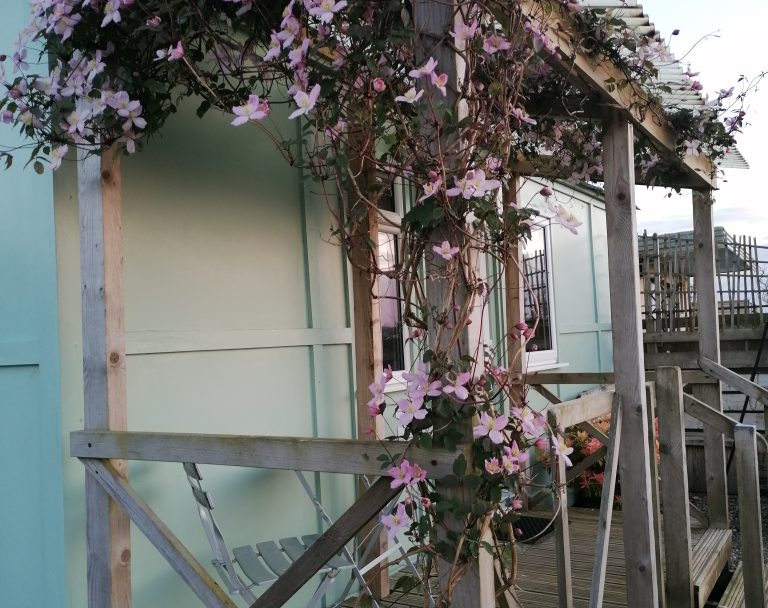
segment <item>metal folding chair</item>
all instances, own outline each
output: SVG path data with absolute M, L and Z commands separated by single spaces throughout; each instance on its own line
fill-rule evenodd
M 196 501 L 199 516 L 214 557 L 212 563 L 230 594 L 240 596 L 250 605 L 257 598 L 252 591 L 257 587 L 271 584 L 316 541 L 320 534 L 313 534 L 280 539 L 277 543 L 270 541 L 236 547 L 231 552 L 213 515 L 214 506 L 210 494 L 202 486 L 202 476 L 196 463 L 183 463 L 184 470 Z M 338 601 L 332 606 L 339 606 L 349 593 L 355 581 L 359 583 L 361 591 L 371 596 L 373 608 L 380 608 L 363 576 L 374 564 L 362 569 L 358 567 L 349 551 L 345 547 L 341 553 L 330 560 L 319 572 L 321 579 L 306 608 L 313 608 L 318 605 L 331 584 L 341 572 L 350 571 L 351 575 Z M 333 523 L 314 493 L 303 474 L 296 471 L 299 481 L 323 520 L 325 526 L 330 527 Z

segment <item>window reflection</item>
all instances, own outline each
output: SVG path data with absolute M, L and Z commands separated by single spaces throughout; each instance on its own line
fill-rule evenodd
M 378 275 L 378 298 L 382 331 L 383 355 L 383 364 L 385 369 L 389 364 L 394 371 L 405 370 L 401 296 L 398 281 L 385 275 Z M 398 244 L 398 239 L 396 235 L 379 231 L 378 242 L 378 257 L 379 269 L 383 271 L 393 270 L 397 266 Z
M 532 238 L 525 243 L 523 249 L 523 266 L 527 283 L 524 296 L 525 312 L 525 323 L 532 328 L 537 318 L 537 303 L 538 305 L 538 324 L 535 335 L 527 343 L 526 347 L 528 351 L 542 351 L 554 349 L 552 334 L 550 293 L 547 242 L 545 229 L 541 228 L 532 232 Z

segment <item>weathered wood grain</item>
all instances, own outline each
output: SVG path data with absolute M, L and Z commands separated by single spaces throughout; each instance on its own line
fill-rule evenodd
M 75 457 L 94 458 L 113 458 L 169 462 L 187 462 L 260 468 L 372 475 L 382 475 L 382 462 L 377 459 L 380 455 L 404 456 L 426 469 L 431 479 L 451 474 L 456 454 L 445 450 L 423 450 L 403 444 L 355 440 L 199 434 L 130 432 L 77 431 L 70 434 L 70 454 Z
M 741 532 L 745 608 L 765 608 L 765 587 L 766 583 L 763 562 L 763 545 L 758 464 L 756 444 L 756 428 L 750 425 L 736 424 L 734 432 L 738 489 L 739 520 Z
M 127 402 L 125 364 L 125 340 L 122 275 L 123 254 L 119 157 L 114 149 L 106 149 L 101 156 L 85 156 L 85 152 L 79 150 L 78 177 L 78 190 L 80 222 L 81 288 L 82 313 L 84 401 L 84 425 L 86 429 L 121 430 L 127 429 Z M 88 602 L 91 607 L 129 608 L 131 604 L 130 535 L 130 521 L 91 478 L 86 476 L 86 536 L 88 567 Z M 123 474 L 127 475 L 127 462 L 114 461 L 113 465 Z
M 664 514 L 663 525 L 665 552 L 666 596 L 670 606 L 694 608 L 694 587 L 692 573 L 692 566 L 688 484 L 685 442 L 685 424 L 683 409 L 682 377 L 679 368 L 657 368 L 656 382 L 659 429 L 659 447 L 661 454 L 661 497 Z
M 648 426 L 648 435 L 647 439 L 650 457 L 651 473 L 650 485 L 651 489 L 651 505 L 653 517 L 654 543 L 655 548 L 657 579 L 659 583 L 658 599 L 660 608 L 666 608 L 667 603 L 663 585 L 664 575 L 664 556 L 661 523 L 661 507 L 659 483 L 659 465 L 657 453 L 657 442 L 656 423 L 657 409 L 656 382 L 646 382 L 646 400 L 647 406 L 646 411 Z
M 765 406 L 768 406 L 768 389 L 757 384 L 704 356 L 700 356 L 698 360 L 700 366 L 705 372 L 734 389 L 739 391 L 752 399 L 761 403 Z
M 694 280 L 697 287 L 697 302 L 699 326 L 699 357 L 706 357 L 719 364 L 720 354 L 719 324 L 715 281 L 716 271 L 712 207 L 713 201 L 711 191 L 693 191 L 694 265 Z M 723 438 L 719 432 L 709 427 L 705 427 L 705 462 L 709 518 L 713 526 L 727 528 L 728 524 L 726 469 L 726 459 Z M 693 395 L 718 411 L 722 411 L 722 398 L 719 384 L 696 386 L 693 390 Z
M 625 554 L 627 577 L 627 597 L 630 608 L 656 608 L 658 604 L 658 585 L 653 534 L 653 520 L 650 502 L 650 469 L 645 394 L 645 376 L 643 358 L 636 212 L 634 198 L 633 130 L 626 117 L 616 109 L 606 109 L 603 122 L 604 166 L 612 335 L 616 393 L 620 396 L 623 410 L 620 467 L 624 513 Z
M 622 413 L 620 399 L 616 396 L 612 413 L 610 432 L 610 438 L 604 472 L 604 480 L 601 495 L 601 502 L 597 527 L 596 545 L 589 604 L 590 608 L 602 608 L 604 599 L 612 516 L 613 512 L 615 488 L 618 474 L 618 462 L 621 440 L 621 425 Z
M 291 565 L 264 593 L 254 604 L 250 608 L 278 608 L 282 606 L 335 555 L 393 498 L 402 490 L 390 488 L 391 479 L 381 477 L 327 530 L 323 533 L 301 557 L 295 561 Z
M 165 524 L 133 488 L 127 480 L 109 462 L 86 458 L 81 460 L 89 474 L 112 498 L 145 535 L 148 539 L 204 604 L 207 608 L 237 608 L 235 604 Z
M 612 407 L 614 391 L 599 391 L 549 407 L 547 411 L 554 421 L 563 429 L 610 414 Z

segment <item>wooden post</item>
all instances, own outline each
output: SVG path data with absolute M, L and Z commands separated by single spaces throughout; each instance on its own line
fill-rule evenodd
M 656 385 L 659 422 L 659 438 L 661 457 L 661 495 L 664 514 L 663 524 L 665 552 L 666 596 L 668 604 L 676 608 L 694 608 L 694 586 L 692 574 L 692 564 L 688 485 L 685 440 L 685 422 L 681 370 L 675 367 L 659 367 L 656 373 Z
M 720 349 L 717 298 L 715 284 L 716 271 L 714 235 L 712 213 L 713 198 L 710 191 L 693 191 L 694 255 L 694 275 L 697 291 L 699 326 L 699 355 L 710 359 L 716 363 L 720 364 Z M 726 473 L 726 460 L 723 436 L 719 432 L 705 425 L 704 436 L 705 467 L 709 518 L 713 527 L 728 528 L 728 511 Z M 693 395 L 711 407 L 722 412 L 721 392 L 720 383 L 697 385 L 693 387 Z
M 589 608 L 602 608 L 604 597 L 606 575 L 615 489 L 618 471 L 618 460 L 621 438 L 621 420 L 622 414 L 619 396 L 614 396 L 614 403 L 610 428 L 609 440 L 604 470 L 605 474 L 603 483 L 597 533 L 596 545 L 589 602 Z
M 354 317 L 356 429 L 358 439 L 369 439 L 368 433 L 373 430 L 377 438 L 383 438 L 386 432 L 384 420 L 381 416 L 372 418 L 368 412 L 367 403 L 371 396 L 368 387 L 379 380 L 383 371 L 383 350 L 379 303 L 374 296 L 378 277 L 369 270 L 377 265 L 378 227 L 378 214 L 376 209 L 369 208 L 365 221 L 361 222 L 354 237 L 353 247 L 350 253 Z M 374 569 L 364 576 L 375 597 L 383 598 L 389 595 L 390 589 L 389 571 L 386 567 Z M 380 529 L 376 537 L 368 541 L 376 543 L 369 555 L 372 560 L 386 553 L 388 546 L 386 530 Z M 372 521 L 364 527 L 358 538 L 360 542 L 370 536 L 379 521 Z M 362 478 L 359 483 L 359 494 L 365 492 L 366 488 Z M 368 181 L 368 174 L 364 173 L 363 180 Z M 375 248 L 371 249 L 368 243 L 375 243 Z
M 765 608 L 765 578 L 763 562 L 763 547 L 760 496 L 758 469 L 758 457 L 756 447 L 756 428 L 752 425 L 737 424 L 734 429 L 738 490 L 739 516 L 741 532 L 745 608 Z
M 122 272 L 123 260 L 120 157 L 115 149 L 105 149 L 101 157 L 81 155 L 78 167 L 78 185 L 80 220 L 84 398 L 84 425 L 86 430 L 127 430 L 127 409 L 124 314 Z M 91 476 L 86 473 L 86 524 L 88 572 L 88 600 L 90 608 L 126 608 L 131 606 L 130 533 L 130 520 Z M 112 461 L 112 466 L 122 477 L 127 475 L 127 461 Z
M 553 486 L 553 502 L 555 522 L 555 540 L 558 604 L 562 608 L 570 608 L 574 607 L 570 543 L 570 531 L 568 510 L 566 465 L 564 459 L 559 457 L 553 445 L 550 451 L 550 461 L 552 470 Z M 554 434 L 558 432 L 558 423 L 556 415 L 550 412 L 548 420 Z M 558 441 L 555 434 L 551 441 Z
M 655 418 L 657 414 L 657 400 L 655 383 L 647 382 L 646 387 L 646 394 L 648 429 L 648 441 L 651 471 L 651 505 L 653 518 L 657 581 L 659 581 L 658 592 L 659 608 L 667 607 L 663 586 L 664 577 L 663 572 L 664 557 L 661 527 L 661 512 L 659 482 L 659 464 L 657 459 Z
M 507 359 L 509 376 L 515 378 L 520 377 L 521 381 L 510 385 L 510 395 L 512 404 L 517 405 L 521 404 L 523 391 L 522 374 L 524 370 L 526 353 L 524 344 L 519 335 L 514 333 L 515 325 L 525 320 L 524 299 L 525 284 L 522 276 L 523 266 L 522 245 L 517 242 L 509 245 L 505 274 L 505 315 L 507 338 Z M 519 176 L 513 175 L 510 179 L 509 184 L 503 194 L 505 208 L 517 205 L 520 182 Z
M 618 110 L 606 109 L 604 115 L 604 168 L 612 331 L 616 392 L 622 400 L 622 439 L 620 455 L 620 471 L 624 517 L 624 533 L 628 607 L 656 608 L 658 604 L 658 589 L 650 496 L 650 459 L 648 447 L 642 336 L 640 314 L 639 262 L 634 187 L 633 129 L 625 116 Z

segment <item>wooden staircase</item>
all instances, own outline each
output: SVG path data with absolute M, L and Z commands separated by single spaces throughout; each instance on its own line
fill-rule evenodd
M 739 562 L 731 580 L 717 605 L 720 608 L 741 608 L 745 607 L 745 595 L 743 571 L 743 562 Z M 766 599 L 766 605 L 768 605 L 768 567 L 764 566 L 765 578 L 766 582 L 764 590 L 764 595 Z

